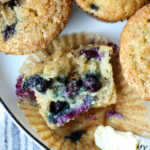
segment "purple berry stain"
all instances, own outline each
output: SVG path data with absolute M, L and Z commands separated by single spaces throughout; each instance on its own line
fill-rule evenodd
M 76 144 L 78 140 L 79 141 L 84 133 L 85 134 L 86 134 L 86 130 L 79 130 L 75 131 L 66 136 L 65 135 L 65 139 L 69 139 L 74 143 Z
M 65 109 L 65 107 L 62 112 L 61 110 L 61 112 L 56 115 L 58 116 L 49 116 L 50 123 L 51 122 L 55 124 L 61 124 L 61 125 L 65 123 L 67 120 L 71 120 L 72 119 L 79 114 L 86 111 L 90 109 L 91 103 L 91 102 L 93 99 L 94 98 L 87 95 L 83 100 L 83 103 L 79 106 L 75 108 L 70 109 L 72 108 L 67 109 L 69 108 Z
M 80 56 L 84 54 L 85 54 L 88 60 L 91 60 L 89 59 L 93 58 L 97 59 L 95 58 L 100 59 L 101 59 L 105 56 L 101 53 L 99 53 L 99 47 L 97 47 L 90 49 L 86 50 L 82 50 L 79 52 L 79 56 Z
M 97 120 L 97 117 L 91 114 L 84 117 L 88 118 L 86 119 L 93 120 Z
M 81 79 L 76 79 L 78 80 L 73 80 L 67 84 L 66 90 L 64 95 L 66 96 L 64 97 L 69 97 L 74 96 L 78 94 L 81 87 L 82 87 L 83 83 Z
M 92 74 L 87 74 L 85 77 L 84 81 L 83 82 L 84 87 L 87 91 L 91 92 L 95 92 L 99 90 L 100 88 L 101 90 L 102 84 L 98 79 L 96 75 Z
M 89 44 L 95 44 L 95 39 L 93 37 L 89 42 Z
M 121 119 L 123 116 L 120 112 L 119 114 L 116 110 L 111 110 L 107 112 L 106 116 L 107 118 L 114 117 Z
M 16 87 L 16 95 L 23 100 L 26 99 L 28 99 L 35 100 L 36 98 L 34 94 L 34 93 L 35 92 L 30 89 L 25 90 L 21 88 L 22 83 L 23 79 L 23 76 L 19 76 L 17 80 Z
M 69 104 L 67 102 L 59 101 L 59 100 L 56 102 L 52 101 L 50 107 L 51 114 L 52 113 L 57 114 L 61 112 L 62 111 L 64 110 L 62 109 L 69 109 Z
M 118 46 L 112 42 L 109 42 L 107 45 L 113 48 L 113 52 L 115 53 L 118 52 Z
M 5 42 L 9 39 L 11 35 L 15 34 L 15 29 L 16 23 L 15 23 L 10 26 L 7 25 L 4 31 L 2 31 L 3 35 L 3 38 Z

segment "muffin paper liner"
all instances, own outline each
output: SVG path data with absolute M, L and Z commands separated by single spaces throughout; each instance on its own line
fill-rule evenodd
M 129 87 L 123 76 L 119 60 L 118 49 L 110 40 L 102 36 L 95 34 L 81 33 L 79 34 L 65 35 L 54 40 L 51 45 L 47 48 L 45 52 L 39 52 L 35 54 L 31 54 L 26 60 L 20 70 L 20 73 L 23 75 L 27 73 L 34 65 L 40 61 L 44 61 L 47 57 L 50 54 L 57 50 L 67 51 L 67 49 L 73 49 L 77 48 L 81 45 L 92 44 L 107 44 L 113 47 L 116 54 L 113 56 L 112 61 L 115 81 L 117 89 L 117 104 L 113 105 L 103 108 L 92 108 L 87 112 L 83 113 L 78 116 L 73 120 L 63 126 L 56 129 L 49 129 L 46 123 L 42 117 L 39 113 L 39 107 L 34 100 L 17 100 L 20 107 L 24 112 L 26 117 L 29 121 L 31 125 L 41 137 L 44 141 L 48 143 L 49 148 L 59 150 L 63 149 L 68 150 L 72 149 L 73 150 L 80 149 L 89 150 L 89 149 L 96 150 L 100 149 L 95 145 L 94 136 L 95 129 L 100 125 L 109 125 L 113 127 L 118 130 L 125 131 L 130 131 L 137 135 L 148 137 L 150 137 L 150 120 L 148 116 L 146 108 L 144 105 L 144 101 L 140 97 L 133 89 Z
M 107 119 L 107 125 L 109 125 L 117 129 L 118 130 L 126 131 L 130 131 L 136 134 L 141 136 L 150 137 L 150 118 L 149 118 L 147 110 L 144 104 L 144 100 L 139 96 L 137 92 L 130 87 L 128 85 L 126 81 L 123 76 L 122 70 L 121 69 L 121 65 L 119 59 L 112 59 L 114 76 L 115 81 L 117 90 L 117 102 L 114 106 L 114 110 L 119 113 L 122 114 L 122 119 L 115 117 L 111 117 Z

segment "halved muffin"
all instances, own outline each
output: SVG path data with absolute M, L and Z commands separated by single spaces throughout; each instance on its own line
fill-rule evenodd
M 59 51 L 54 52 L 54 54 L 50 55 L 45 61 L 37 63 L 35 67 L 24 77 L 22 85 L 23 90 L 29 89 L 34 90 L 37 102 L 40 106 L 40 112 L 46 121 L 49 127 L 53 129 L 62 125 L 72 119 L 79 114 L 88 110 L 92 107 L 103 107 L 112 104 L 116 103 L 116 91 L 113 76 L 112 67 L 110 63 L 110 57 L 113 53 L 113 49 L 111 47 L 104 45 L 91 45 L 83 47 L 82 45 L 79 49 L 74 50 L 70 50 L 66 53 Z

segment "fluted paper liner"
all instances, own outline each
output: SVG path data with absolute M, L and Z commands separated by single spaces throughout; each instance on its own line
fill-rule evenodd
M 128 86 L 122 74 L 121 68 L 117 52 L 116 51 L 116 55 L 113 57 L 112 61 L 114 73 L 114 77 L 117 88 L 117 94 L 118 98 L 116 104 L 105 108 L 95 108 L 88 111 L 78 116 L 73 120 L 63 126 L 53 130 L 49 129 L 45 121 L 38 112 L 39 108 L 35 101 L 21 100 L 18 101 L 19 106 L 24 112 L 26 117 L 37 133 L 41 135 L 42 139 L 48 143 L 49 148 L 59 150 L 70 150 L 70 149 L 74 150 L 78 149 L 79 150 L 90 150 L 88 149 L 96 150 L 100 149 L 95 145 L 94 136 L 94 132 L 97 126 L 102 124 L 105 125 L 109 125 L 113 127 L 118 130 L 126 131 L 130 131 L 136 134 L 141 136 L 150 137 L 150 119 L 148 116 L 147 111 L 144 105 L 144 101 L 140 97 L 133 89 Z M 48 55 L 56 50 L 62 50 L 66 51 L 68 49 L 73 49 L 78 48 L 82 43 L 83 45 L 90 44 L 106 44 L 110 42 L 108 39 L 103 37 L 99 35 L 82 33 L 80 34 L 75 34 L 67 35 L 60 37 L 53 41 L 52 45 L 48 47 L 46 52 L 38 52 L 37 54 L 33 54 L 29 56 L 23 65 L 20 71 L 21 74 L 26 74 L 36 63 L 40 61 L 44 61 Z M 70 134 L 75 131 L 85 131 L 79 139 L 75 142 L 67 138 Z M 119 117 L 113 116 L 107 116 L 108 112 L 114 110 L 121 116 Z
M 107 121 L 107 125 L 109 125 L 119 130 L 126 131 L 130 131 L 136 134 L 141 136 L 150 137 L 150 119 L 146 108 L 144 105 L 144 101 L 137 93 L 137 92 L 130 87 L 128 85 L 126 81 L 123 76 L 119 59 L 115 59 L 114 61 L 113 59 L 113 67 L 114 77 L 116 85 L 117 91 L 117 102 L 114 107 L 114 108 L 118 113 L 122 114 L 122 118 L 120 119 L 116 117 L 110 117 Z

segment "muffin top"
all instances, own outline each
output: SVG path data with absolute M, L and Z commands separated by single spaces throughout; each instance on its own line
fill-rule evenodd
M 101 0 L 75 0 L 78 5 L 83 9 L 83 11 L 87 12 L 95 17 L 96 17 L 105 21 L 111 21 L 109 22 L 127 19 L 131 16 L 141 7 L 145 4 L 148 3 L 149 0 L 137 0 L 139 1 L 132 0 L 128 1 L 120 0 Z
M 60 32 L 64 27 L 68 19 L 72 4 L 72 0 L 17 0 L 3 0 L 0 4 L 0 32 L 1 30 L 0 39 L 0 51 L 4 52 L 8 54 L 16 54 L 18 55 L 27 54 L 41 50 L 47 47 L 50 43 Z

